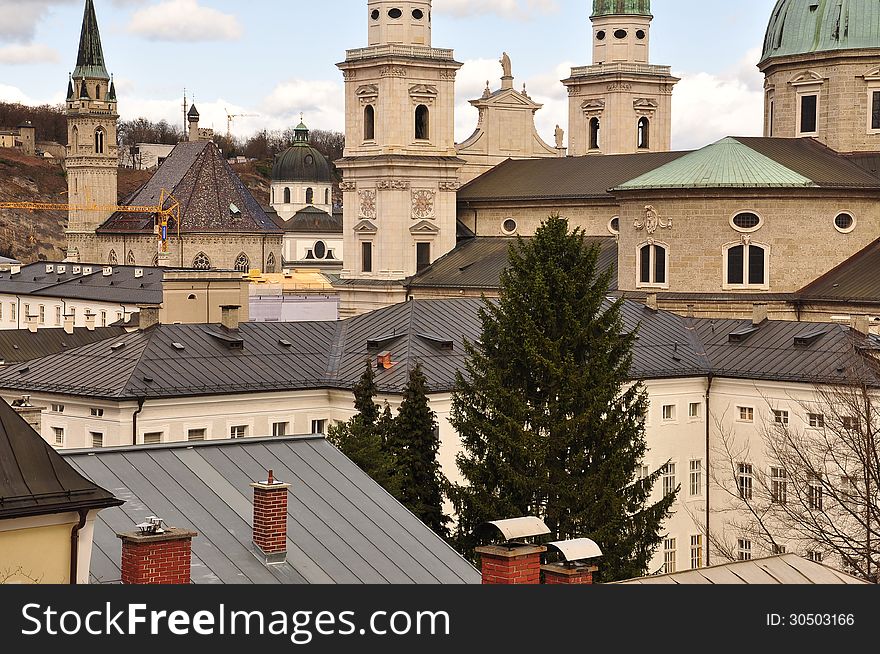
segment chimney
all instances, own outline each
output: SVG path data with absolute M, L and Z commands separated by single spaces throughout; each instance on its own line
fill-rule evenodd
M 136 526 L 138 531 L 116 534 L 122 541 L 122 583 L 132 585 L 154 585 L 167 584 L 186 585 L 191 584 L 191 553 L 192 539 L 198 535 L 195 531 L 163 527 L 162 519 L 151 517 L 144 523 Z
M 695 316 L 695 305 L 691 304 L 687 304 L 687 317 L 690 318 L 694 318 Z
M 547 544 L 548 549 L 560 552 L 561 562 L 542 565 L 543 583 L 549 585 L 593 585 L 593 574 L 598 571 L 598 567 L 591 565 L 586 561 L 602 556 L 602 551 L 594 541 L 585 538 Z
M 541 545 L 531 545 L 520 540 L 543 535 L 551 532 L 540 519 L 533 517 L 524 517 L 515 519 L 490 522 L 483 526 L 493 528 L 500 532 L 507 542 L 503 545 L 492 545 L 475 548 L 476 553 L 480 555 L 482 574 L 482 584 L 487 585 L 540 585 L 541 573 L 541 558 L 548 548 Z
M 150 304 L 140 304 L 136 306 L 139 308 L 138 319 L 138 328 L 141 332 L 159 324 L 160 305 Z
M 851 328 L 859 333 L 866 335 L 870 334 L 870 324 L 871 320 L 869 315 L 856 315 L 851 317 Z
M 231 331 L 235 331 L 239 330 L 241 305 L 225 305 L 221 307 L 222 314 L 221 322 L 222 326 Z
M 74 334 L 75 314 L 65 314 L 64 317 L 64 325 L 63 325 L 65 333 L 70 334 Z
M 39 407 L 32 404 L 30 395 L 23 395 L 21 398 L 12 402 L 11 406 L 27 423 L 31 427 L 39 434 L 41 433 L 42 419 L 42 412 L 47 407 Z
M 656 312 L 659 308 L 658 301 L 658 297 L 657 293 L 648 293 L 646 297 L 646 304 L 647 308 L 651 310 Z
M 86 328 L 90 331 L 94 331 L 96 324 L 96 314 L 88 310 L 85 314 L 85 324 Z
M 267 481 L 250 484 L 254 491 L 253 539 L 255 554 L 268 565 L 281 564 L 286 560 L 287 542 L 288 493 L 290 485 L 275 480 L 273 470 L 268 470 Z
M 32 333 L 38 333 L 38 322 L 37 324 L 38 317 L 37 315 L 29 314 L 25 316 L 25 321 L 28 331 Z
M 768 309 L 766 303 L 755 303 L 753 306 L 753 313 L 752 320 L 753 326 L 757 326 L 764 322 L 764 321 L 768 320 Z

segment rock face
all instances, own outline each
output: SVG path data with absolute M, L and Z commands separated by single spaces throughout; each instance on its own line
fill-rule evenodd
M 67 212 L 58 211 L 41 211 L 0 209 L 0 256 L 9 256 L 26 263 L 42 260 L 61 260 L 65 257 Z M 59 161 L 26 156 L 16 150 L 0 148 L 0 203 L 15 202 L 46 203 L 61 204 L 67 201 L 67 185 L 65 173 Z M 119 174 L 119 194 L 121 199 L 130 194 L 149 179 L 150 173 L 120 169 Z

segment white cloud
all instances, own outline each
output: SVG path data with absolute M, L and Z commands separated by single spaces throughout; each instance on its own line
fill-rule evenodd
M 77 0 L 0 0 L 0 41 L 30 42 L 33 38 L 37 25 L 52 7 L 56 5 L 67 5 L 77 2 Z
M 23 45 L 14 44 L 0 47 L 0 64 L 17 65 L 34 64 L 58 61 L 59 56 L 57 51 L 45 45 L 39 44 Z
M 555 13 L 560 9 L 557 0 L 435 0 L 433 4 L 435 11 L 450 14 L 457 17 L 464 17 L 478 15 L 494 15 L 525 20 L 537 14 Z
M 242 36 L 243 30 L 237 18 L 233 15 L 224 13 L 218 10 L 200 5 L 198 0 L 165 0 L 157 4 L 146 7 L 135 12 L 128 26 L 128 31 L 153 41 L 175 41 L 196 42 L 237 40 Z
M 16 87 L 0 84 L 0 101 L 5 102 L 18 103 L 28 105 L 33 105 L 37 104 L 22 91 Z

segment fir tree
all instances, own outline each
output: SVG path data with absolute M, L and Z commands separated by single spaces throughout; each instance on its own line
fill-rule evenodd
M 347 422 L 331 426 L 328 431 L 328 440 L 333 444 L 373 479 L 396 497 L 399 491 L 398 477 L 395 473 L 393 456 L 389 452 L 386 441 L 389 427 L 384 422 L 380 413 L 380 407 L 374 402 L 377 392 L 372 365 L 368 359 L 363 376 L 353 389 L 355 398 L 354 405 L 358 413 Z M 390 409 L 386 406 L 386 412 L 390 414 Z
M 442 474 L 438 459 L 440 442 L 435 413 L 430 409 L 427 396 L 427 381 L 419 363 L 410 370 L 408 381 L 398 415 L 394 420 L 388 445 L 394 459 L 399 482 L 398 499 L 428 526 L 441 536 L 449 537 L 447 524 L 451 521 L 443 512 L 443 488 L 447 482 Z
M 485 521 L 531 515 L 542 517 L 558 539 L 590 537 L 602 547 L 601 576 L 606 581 L 643 575 L 661 538 L 662 523 L 668 517 L 675 493 L 654 504 L 647 503 L 661 470 L 642 480 L 637 473 L 646 452 L 644 421 L 649 399 L 642 384 L 628 381 L 635 335 L 625 333 L 621 313 L 622 303 L 607 300 L 612 271 L 597 271 L 598 247 L 589 247 L 581 230 L 568 231 L 568 221 L 554 216 L 544 223 L 529 242 L 519 239 L 509 250 L 510 265 L 501 278 L 500 300 L 486 303 L 479 313 L 483 331 L 479 342 L 467 346 L 466 374 L 458 373 L 452 404 L 451 422 L 462 438 L 464 450 L 456 460 L 467 486 L 455 485 L 450 492 L 459 520 L 456 537 L 461 550 L 469 554 L 476 542 L 471 534 Z

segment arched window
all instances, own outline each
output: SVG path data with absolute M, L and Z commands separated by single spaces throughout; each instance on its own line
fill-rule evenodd
M 211 269 L 211 263 L 209 258 L 204 252 L 200 252 L 193 258 L 192 268 L 198 270 L 207 270 Z
M 330 191 L 329 189 L 325 189 L 324 200 L 324 204 L 329 206 L 330 202 Z
M 105 133 L 103 128 L 98 128 L 95 133 L 95 154 L 103 154 L 105 146 Z
M 274 253 L 270 253 L 267 258 L 266 267 L 266 273 L 275 273 L 277 264 L 276 259 Z
M 639 286 L 666 286 L 668 282 L 668 252 L 666 246 L 654 243 L 647 243 L 639 247 L 639 259 L 638 263 L 639 271 Z
M 725 251 L 725 273 L 726 287 L 757 287 L 766 288 L 768 284 L 768 264 L 767 247 L 751 243 L 731 245 Z
M 113 265 L 118 265 L 118 258 L 115 249 L 111 249 L 108 259 L 108 264 L 112 266 Z
M 650 145 L 650 126 L 649 119 L 643 116 L 638 122 L 638 149 L 649 149 Z
M 72 130 L 72 140 L 71 144 L 73 152 L 77 152 L 79 147 L 79 138 L 78 129 L 75 125 Z
M 306 194 L 305 198 L 306 204 L 313 204 L 314 202 L 314 192 L 313 188 L 310 187 L 306 189 Z
M 132 250 L 129 250 L 127 257 L 127 265 L 133 266 L 136 265 L 136 259 L 134 254 Z
M 601 126 L 599 118 L 595 117 L 590 120 L 590 149 L 600 149 L 600 134 Z
M 242 252 L 238 256 L 235 263 L 234 268 L 237 271 L 246 273 L 249 272 L 250 266 L 250 262 L 249 258 L 246 254 Z
M 375 108 L 371 105 L 367 105 L 364 110 L 364 141 L 370 141 L 375 139 Z
M 415 112 L 415 140 L 428 140 L 430 132 L 429 115 L 428 107 L 424 105 L 418 105 Z
M 290 188 L 285 188 L 284 191 L 283 195 L 284 199 L 284 204 L 290 204 L 291 202 L 291 192 Z

